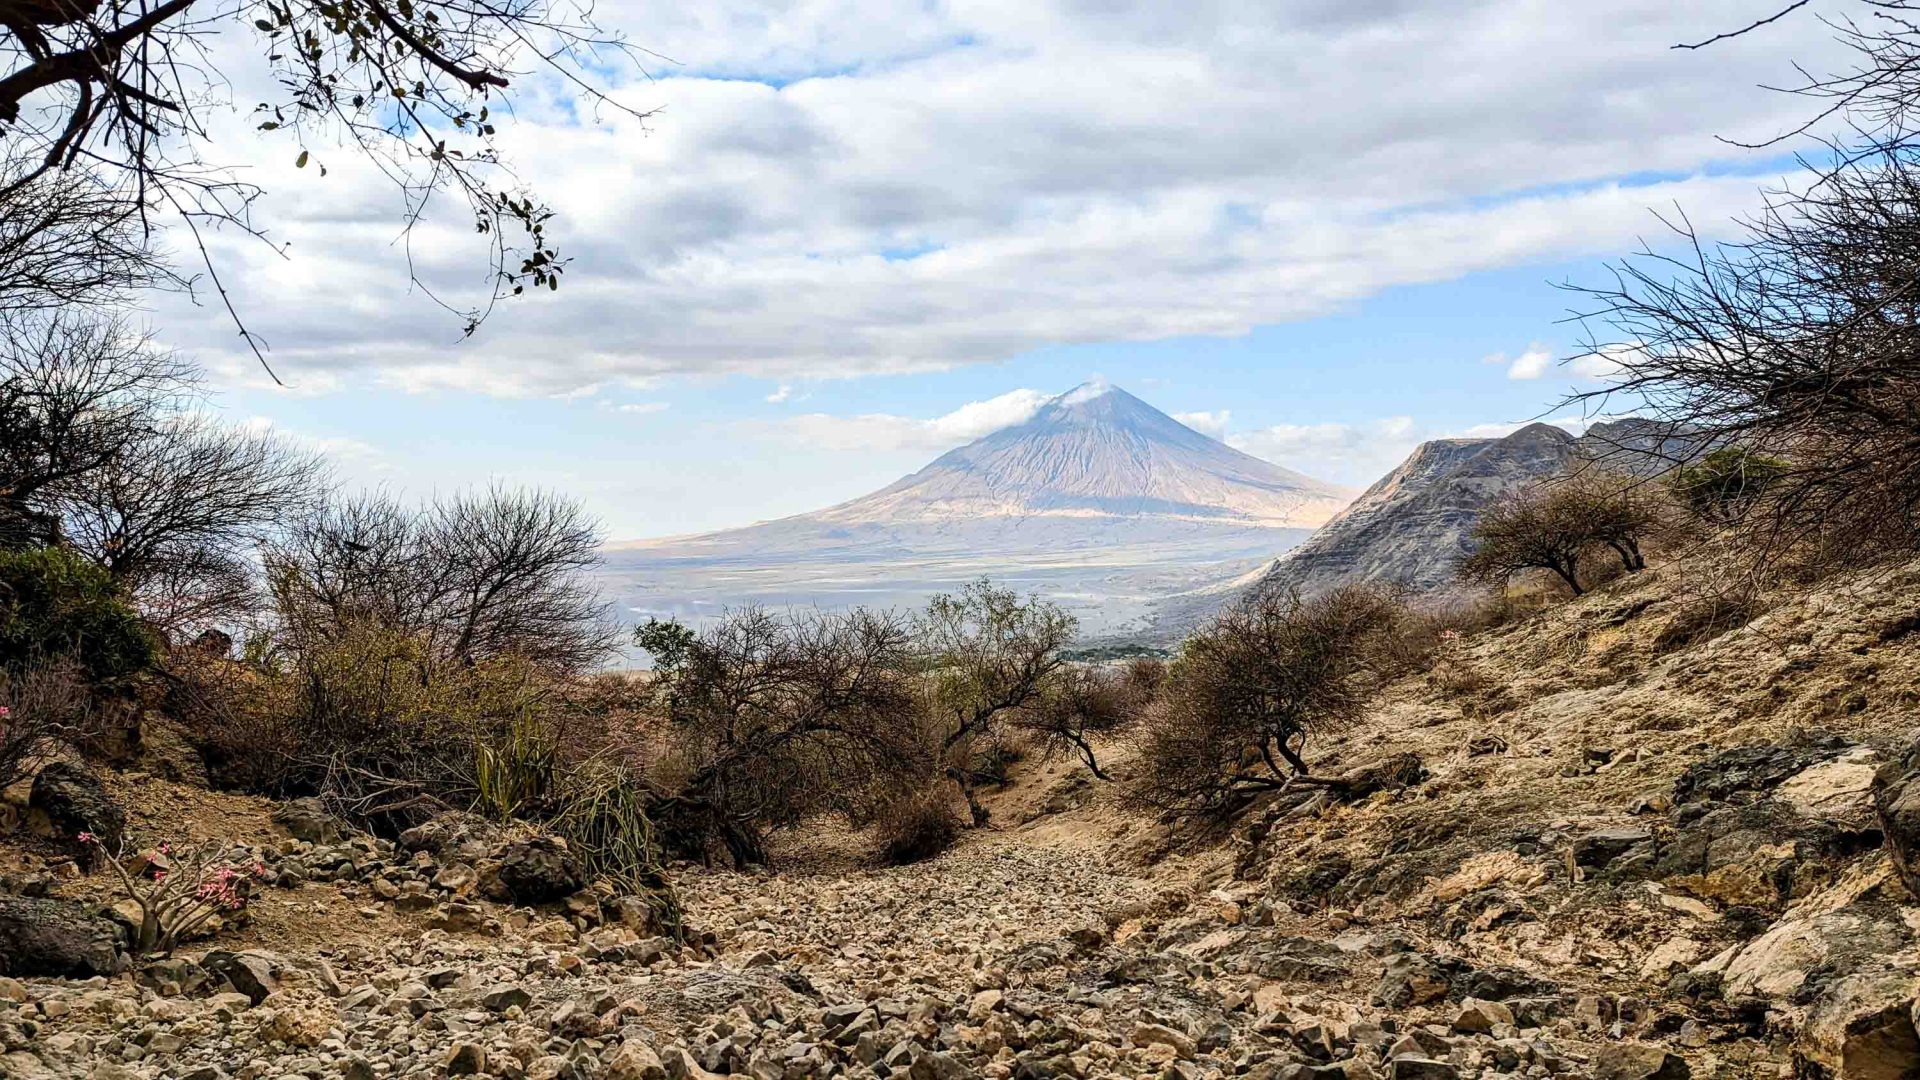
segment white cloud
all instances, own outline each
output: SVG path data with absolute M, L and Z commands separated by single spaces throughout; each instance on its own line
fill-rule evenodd
M 1608 417 L 1565 416 L 1522 421 L 1480 423 L 1444 437 L 1471 438 L 1502 438 L 1535 423 L 1541 423 L 1560 428 L 1576 436 L 1583 434 L 1590 425 Z
M 535 396 L 572 394 L 690 374 L 740 373 L 778 380 L 937 369 L 995 360 L 1051 344 L 1227 334 L 1334 311 L 1386 289 L 1551 258 L 1620 252 L 1654 225 L 1644 208 L 1678 202 L 1707 225 L 1753 205 L 1760 178 L 1724 174 L 1726 163 L 1759 162 L 1713 137 L 1770 135 L 1804 112 L 1804 102 L 1746 87 L 1788 74 L 1787 55 L 1824 67 L 1825 35 L 1758 34 L 1738 49 L 1676 54 L 1667 46 L 1748 20 L 1739 0 L 1544 6 L 1532 0 L 1271 4 L 972 0 L 960 4 L 892 5 L 844 0 L 704 0 L 666 10 L 621 0 L 595 14 L 678 62 L 619 88 L 621 99 L 665 109 L 648 126 L 572 108 L 564 92 L 537 76 L 526 77 L 502 150 L 560 212 L 547 231 L 572 261 L 558 292 L 507 302 L 471 342 L 407 281 L 407 254 L 433 291 L 459 304 L 485 288 L 479 238 L 449 204 L 398 245 L 393 191 L 350 151 L 319 147 L 330 175 L 295 168 L 286 142 L 265 140 L 239 112 L 215 132 L 219 146 L 256 157 L 246 175 L 271 193 L 255 209 L 291 259 L 230 232 L 208 237 L 237 302 L 293 386 L 347 390 L 362 384 Z M 217 311 L 164 296 L 156 313 L 163 336 L 237 378 L 257 370 Z M 1681 177 L 1635 186 L 1618 178 L 1649 173 Z
M 838 416 L 825 413 L 809 413 L 774 422 L 747 422 L 742 426 L 753 433 L 809 448 L 839 451 L 942 451 L 1027 420 L 1053 396 L 1029 389 L 1018 389 L 981 401 L 971 402 L 941 416 L 927 420 L 883 413 Z
M 274 435 L 297 448 L 323 457 L 329 465 L 340 467 L 350 474 L 375 474 L 391 472 L 395 463 L 385 450 L 361 439 L 335 436 L 317 436 L 290 429 L 265 416 L 254 415 L 240 422 L 242 426 L 251 430 Z
M 1173 413 L 1173 418 L 1193 429 L 1216 439 L 1225 441 L 1231 415 L 1230 410 L 1222 410 Z
M 1412 417 L 1395 415 L 1364 424 L 1328 423 L 1309 425 L 1281 424 L 1230 435 L 1225 441 L 1239 450 L 1324 480 L 1356 486 L 1369 484 L 1403 460 L 1424 439 Z
M 665 402 L 652 401 L 646 402 L 622 403 L 613 407 L 615 411 L 627 414 L 655 414 L 667 410 L 670 406 Z
M 765 401 L 771 403 L 784 403 L 793 397 L 794 389 L 791 384 L 781 384 L 775 391 L 765 396 Z
M 1535 380 L 1545 375 L 1554 358 L 1552 353 L 1540 346 L 1533 346 L 1509 362 L 1507 368 L 1507 378 L 1515 380 Z M 1504 356 L 1495 358 L 1504 361 Z

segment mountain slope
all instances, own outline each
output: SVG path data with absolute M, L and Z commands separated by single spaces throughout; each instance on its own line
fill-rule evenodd
M 1432 440 L 1424 444 L 1304 542 L 1281 555 L 1265 569 L 1217 579 L 1158 603 L 1147 638 L 1175 641 L 1216 610 L 1250 590 L 1294 590 L 1308 595 L 1344 584 L 1371 582 L 1403 585 L 1422 592 L 1448 588 L 1456 561 L 1470 550 L 1469 535 L 1483 508 L 1503 495 L 1587 460 L 1609 469 L 1654 475 L 1693 455 L 1700 448 L 1665 424 L 1634 418 L 1593 424 L 1579 437 L 1547 424 L 1532 424 L 1501 438 Z
M 1348 500 L 1343 490 L 1243 453 L 1185 426 L 1121 389 L 1088 384 L 1048 402 L 1031 419 L 946 453 L 925 468 L 872 495 L 788 521 L 818 521 L 846 524 L 932 522 L 981 516 L 1178 519 L 1295 528 L 1321 525 Z
M 1595 462 L 1609 469 L 1654 474 L 1689 456 L 1693 447 L 1665 425 L 1646 420 L 1630 419 L 1594 424 L 1579 438 L 1549 424 L 1532 424 L 1500 439 L 1440 439 L 1420 445 L 1404 463 L 1370 488 L 1306 542 L 1281 557 L 1259 583 L 1260 588 L 1292 588 L 1308 594 L 1345 583 L 1374 582 L 1401 584 L 1421 591 L 1442 588 L 1452 581 L 1454 563 L 1470 551 L 1469 535 L 1482 510 L 1491 502 L 1525 485 L 1564 472 L 1577 461 Z
M 616 546 L 608 551 L 609 583 L 634 611 L 696 617 L 747 602 L 768 604 L 918 606 L 927 596 L 981 575 L 1057 598 L 1075 609 L 1090 632 L 1107 632 L 1139 618 L 1151 602 L 1207 579 L 1252 571 L 1332 517 L 1352 493 L 1244 454 L 1193 430 L 1121 389 L 1090 383 L 1049 401 L 1029 419 L 944 454 L 924 468 L 874 493 L 815 512 L 721 532 Z
M 1261 581 L 1262 588 L 1294 588 L 1306 594 L 1347 583 L 1380 581 L 1429 590 L 1447 584 L 1455 561 L 1469 550 L 1467 538 L 1479 514 L 1488 504 L 1516 488 L 1561 471 L 1573 458 L 1576 438 L 1562 429 L 1535 423 L 1498 440 L 1445 439 L 1427 442 L 1306 542 L 1281 558 Z

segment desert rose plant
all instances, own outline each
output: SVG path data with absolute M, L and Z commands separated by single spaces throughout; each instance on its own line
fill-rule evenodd
M 138 954 L 170 955 L 181 942 L 215 917 L 241 911 L 249 904 L 253 882 L 265 874 L 265 867 L 236 845 L 214 844 L 177 849 L 168 842 L 133 854 L 110 853 L 105 861 L 119 881 L 122 893 L 139 907 L 140 923 L 132 946 Z M 90 832 L 77 834 L 80 841 L 100 846 L 100 840 Z

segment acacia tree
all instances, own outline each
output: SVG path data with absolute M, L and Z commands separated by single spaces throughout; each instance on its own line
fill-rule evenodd
M 1169 670 L 1157 704 L 1149 713 L 1141 749 L 1143 769 L 1134 792 L 1143 802 L 1180 814 L 1215 816 L 1232 814 L 1251 795 L 1309 781 L 1304 749 L 1310 735 L 1338 730 L 1358 721 L 1382 675 L 1380 651 L 1370 645 L 1391 628 L 1402 608 L 1390 593 L 1370 586 L 1346 586 L 1304 599 L 1292 592 L 1261 591 L 1225 611 L 1183 643 Z
M 469 665 L 508 655 L 558 671 L 582 671 L 606 658 L 618 636 L 588 575 L 598 561 L 598 524 L 576 503 L 554 493 L 498 488 L 459 494 L 414 509 L 383 493 L 335 500 L 294 526 L 268 549 L 267 564 L 281 620 L 303 627 L 303 635 L 325 635 L 328 629 L 372 625 L 415 636 L 433 661 Z
M 1457 570 L 1462 579 L 1502 588 L 1515 575 L 1534 568 L 1554 573 L 1577 597 L 1586 591 L 1580 576 L 1580 559 L 1596 541 L 1588 520 L 1566 513 L 1567 506 L 1553 498 L 1550 488 L 1543 486 L 1514 491 L 1483 510 L 1471 530 L 1475 549 L 1458 563 Z
M 113 303 L 131 291 L 168 278 L 156 261 L 141 227 L 136 201 L 104 185 L 90 174 L 66 172 L 29 176 L 39 171 L 32 162 L 0 153 L 0 311 L 14 313 Z
M 169 631 L 242 612 L 253 603 L 253 548 L 277 536 L 284 524 L 309 512 L 321 499 L 326 467 L 317 455 L 301 450 L 274 433 L 221 425 L 201 415 L 179 415 L 162 420 L 136 436 L 111 460 L 60 486 L 57 501 L 69 544 L 101 565 L 151 619 Z
M 638 56 L 619 36 L 596 27 L 588 3 L 551 0 L 0 0 L 0 135 L 27 165 L 0 180 L 0 203 L 53 174 L 87 175 L 121 197 L 135 216 L 163 210 L 179 223 L 199 253 L 223 302 L 228 296 L 200 234 L 212 224 L 264 235 L 250 213 L 257 190 L 202 154 L 213 138 L 207 122 L 233 85 L 271 87 L 253 109 L 261 138 L 285 136 L 296 164 L 322 172 L 330 145 L 367 159 L 400 191 L 403 219 L 410 230 L 441 191 L 459 197 L 490 246 L 491 297 L 462 311 L 470 334 L 498 298 L 532 287 L 556 288 L 565 263 L 545 233 L 551 211 L 519 186 L 495 150 L 496 125 L 507 122 L 513 84 L 528 73 L 543 73 L 593 105 L 641 117 L 599 89 L 609 54 Z M 233 70 L 236 38 L 246 38 L 267 79 Z
M 57 543 L 63 538 L 61 496 L 69 487 L 122 459 L 134 445 L 150 437 L 166 412 L 175 407 L 192 388 L 192 369 L 152 345 L 120 320 L 97 320 L 81 312 L 0 312 L 0 547 L 19 548 Z
M 718 841 L 736 866 L 766 864 L 766 834 L 828 810 L 860 815 L 923 783 L 934 762 L 917 726 L 911 639 L 907 623 L 892 615 L 860 609 L 836 614 L 811 612 L 783 616 L 753 608 L 731 613 L 699 634 L 674 622 L 651 621 L 636 629 L 636 641 L 654 656 L 658 699 L 670 722 L 675 775 L 650 815 L 662 825 L 664 839 L 703 859 L 709 840 Z
M 1790 466 L 1784 461 L 1734 446 L 1713 451 L 1697 462 L 1676 469 L 1668 482 L 1678 499 L 1703 520 L 1724 526 L 1738 524 Z
M 1657 531 L 1665 514 L 1660 488 L 1649 480 L 1588 465 L 1552 482 L 1547 499 L 1565 520 L 1584 524 L 1593 545 L 1613 551 L 1625 572 L 1635 573 L 1647 568 L 1643 545 L 1648 536 Z
M 914 635 L 930 677 L 930 708 L 941 728 L 940 745 L 950 775 L 961 787 L 976 825 L 985 823 L 988 815 L 974 791 L 980 774 L 973 761 L 975 745 L 1014 724 L 1045 736 L 1065 737 L 1073 725 L 1068 713 L 1052 712 L 1065 704 L 1054 699 L 1068 662 L 1059 654 L 1077 631 L 1077 621 L 1058 606 L 1035 597 L 1023 598 L 982 578 L 954 594 L 936 596 L 921 615 Z

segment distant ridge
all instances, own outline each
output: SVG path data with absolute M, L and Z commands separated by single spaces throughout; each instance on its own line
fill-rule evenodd
M 1652 475 L 1690 457 L 1697 447 L 1663 423 L 1631 418 L 1591 425 L 1581 437 L 1545 423 L 1533 423 L 1503 437 L 1438 439 L 1424 443 L 1303 543 L 1281 555 L 1263 571 L 1214 582 L 1162 603 L 1154 619 L 1154 637 L 1175 638 L 1238 596 L 1261 590 L 1295 590 L 1306 596 L 1349 583 L 1394 584 L 1422 592 L 1450 589 L 1458 559 L 1471 550 L 1471 531 L 1481 512 L 1491 503 L 1514 490 L 1562 472 L 1584 460 L 1607 468 Z
M 1692 447 L 1688 440 L 1675 436 L 1667 425 L 1640 418 L 1592 424 L 1579 438 L 1550 424 L 1533 423 L 1499 439 L 1438 439 L 1421 445 L 1398 467 L 1376 483 L 1306 542 L 1281 557 L 1261 580 L 1261 588 L 1295 588 L 1304 594 L 1351 582 L 1382 582 L 1428 591 L 1451 585 L 1456 560 L 1471 550 L 1470 533 L 1482 510 L 1491 502 L 1523 486 L 1563 472 L 1580 460 L 1635 473 L 1657 473 L 1689 457 Z

